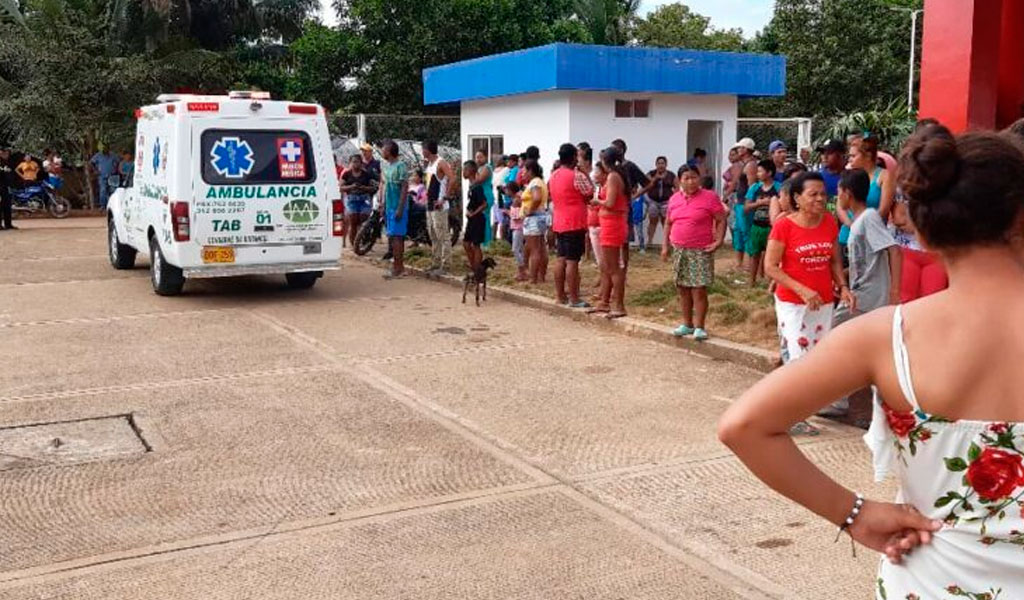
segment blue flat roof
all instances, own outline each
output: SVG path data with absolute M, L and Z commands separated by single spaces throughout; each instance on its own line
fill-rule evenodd
M 608 46 L 556 43 L 533 48 L 483 57 L 425 69 L 422 74 L 424 87 L 424 105 L 437 104 L 557 90 L 695 94 L 723 94 L 743 97 L 762 96 L 782 96 L 785 92 L 786 58 L 776 55 L 692 50 L 684 49 Z

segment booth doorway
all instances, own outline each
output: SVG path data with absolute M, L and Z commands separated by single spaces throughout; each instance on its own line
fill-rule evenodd
M 695 150 L 700 148 L 706 151 L 707 155 L 706 163 L 707 169 L 707 174 L 711 176 L 715 182 L 715 190 L 721 195 L 721 178 L 717 176 L 723 170 L 722 161 L 723 154 L 722 147 L 722 131 L 723 125 L 722 121 L 689 120 L 687 126 L 687 160 L 692 158 Z

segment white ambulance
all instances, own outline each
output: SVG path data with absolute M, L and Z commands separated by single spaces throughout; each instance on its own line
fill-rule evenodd
M 150 254 L 151 280 L 157 295 L 180 294 L 186 279 L 259 274 L 284 274 L 291 288 L 311 288 L 325 270 L 338 269 L 343 237 L 343 210 L 324 109 L 315 104 L 270 100 L 268 94 L 256 92 L 232 92 L 227 96 L 161 95 L 157 104 L 137 109 L 136 162 L 132 186 L 120 189 L 110 198 L 108 210 L 109 258 L 115 269 L 132 269 L 138 251 Z

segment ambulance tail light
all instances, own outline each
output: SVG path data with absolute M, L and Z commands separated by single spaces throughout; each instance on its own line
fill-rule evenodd
M 344 205 L 342 200 L 332 200 L 332 235 L 338 237 L 343 237 L 345 233 L 344 220 Z
M 190 225 L 189 206 L 187 202 L 171 202 L 170 207 L 172 225 L 172 229 L 174 240 L 178 242 L 185 242 L 190 240 Z
M 317 114 L 318 109 L 318 105 L 293 105 L 288 105 L 288 110 L 290 114 Z

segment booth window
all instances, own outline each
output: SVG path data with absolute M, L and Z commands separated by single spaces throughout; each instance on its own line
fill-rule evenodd
M 615 102 L 615 118 L 649 118 L 650 114 L 650 99 L 645 99 L 623 100 L 617 99 Z
M 483 151 L 493 165 L 497 165 L 504 153 L 503 136 L 487 135 L 469 135 L 469 142 L 471 153 L 468 159 L 472 159 L 478 151 Z

